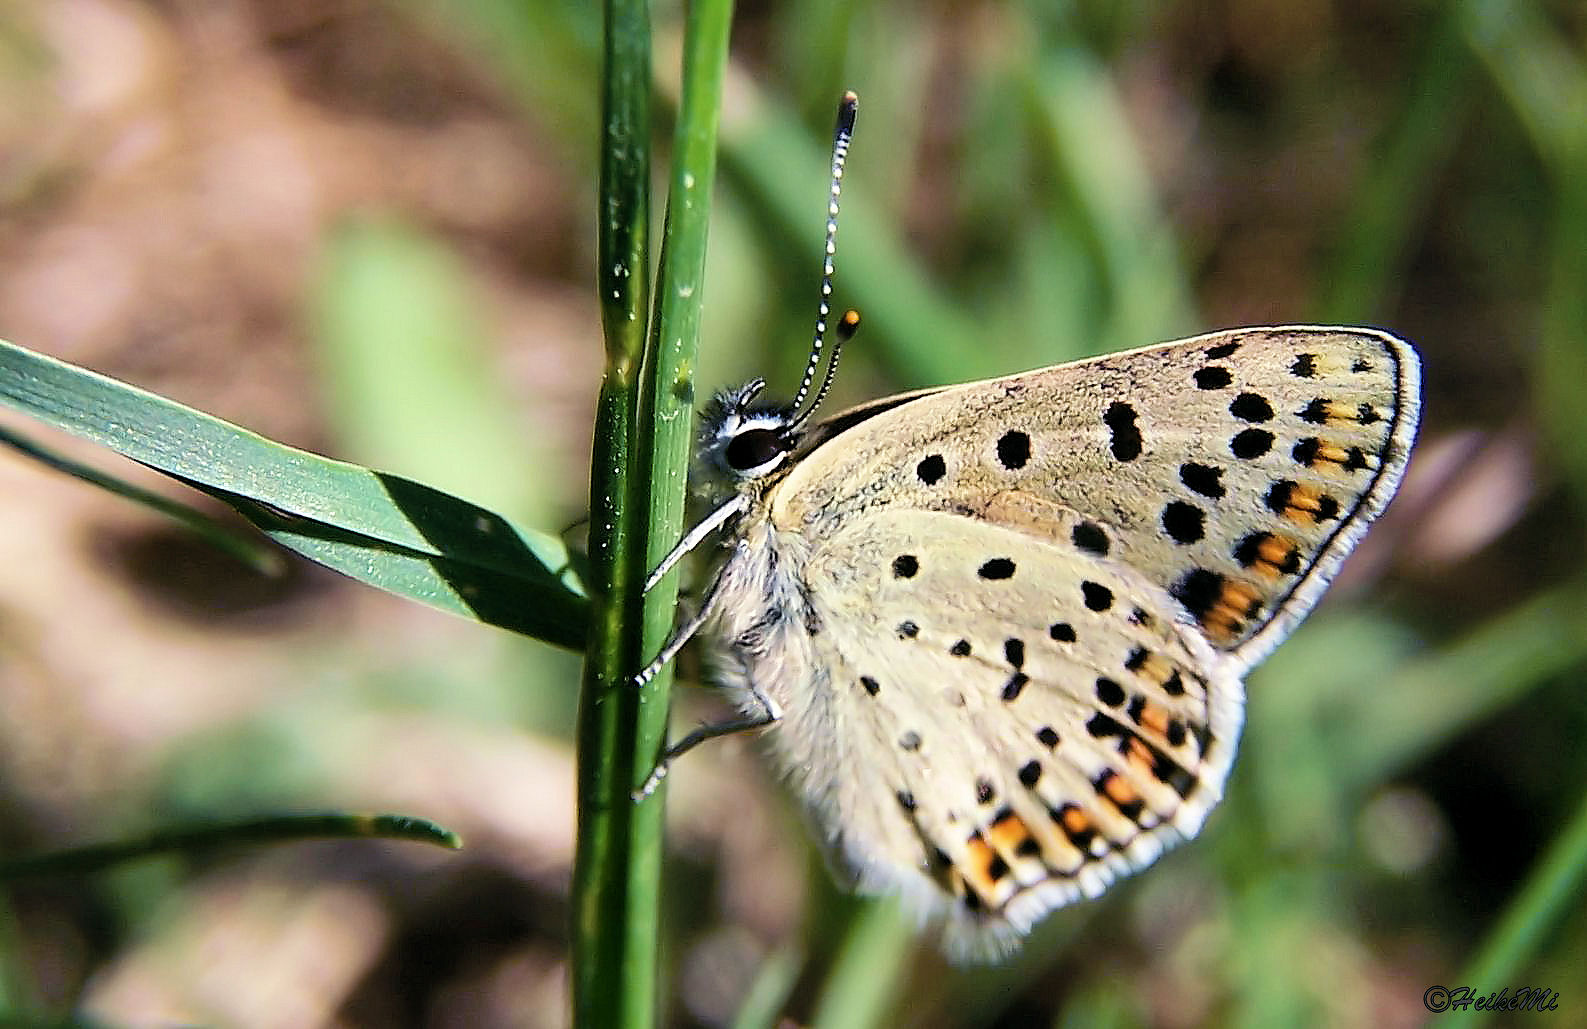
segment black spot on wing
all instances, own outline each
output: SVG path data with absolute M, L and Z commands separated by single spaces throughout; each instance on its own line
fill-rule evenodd
M 1016 570 L 1015 562 L 1007 558 L 994 558 L 983 563 L 978 569 L 979 577 L 989 580 L 1005 580 L 1013 577 Z
M 1113 602 L 1113 592 L 1106 587 L 1100 584 L 1088 580 L 1082 582 L 1081 586 L 1083 599 L 1087 608 L 1096 612 L 1108 611 Z
M 1076 547 L 1087 552 L 1100 556 L 1106 556 L 1109 552 L 1110 546 L 1108 538 L 1104 530 L 1093 521 L 1081 521 L 1073 528 L 1071 538 Z
M 1221 597 L 1225 577 L 1207 569 L 1197 568 L 1184 575 L 1169 591 L 1192 615 L 1199 617 L 1206 614 Z
M 1232 376 L 1228 369 L 1222 366 L 1210 365 L 1197 370 L 1192 376 L 1198 389 L 1209 391 L 1224 388 L 1232 383 Z
M 1134 408 L 1126 403 L 1115 401 L 1108 407 L 1103 419 L 1111 434 L 1110 449 L 1115 459 L 1124 462 L 1131 461 L 1140 456 L 1143 449 L 1143 440 L 1136 423 L 1137 414 Z
M 1322 441 L 1316 437 L 1308 437 L 1298 440 L 1292 449 L 1291 456 L 1294 461 L 1305 466 L 1312 466 L 1317 460 L 1322 447 Z
M 1011 429 L 998 439 L 996 448 L 999 461 L 1005 469 L 1014 470 L 1024 467 L 1029 461 L 1031 454 L 1030 436 L 1024 432 Z
M 1097 739 L 1123 735 L 1127 730 L 1113 717 L 1105 713 L 1097 712 L 1087 721 L 1086 726 L 1089 735 Z
M 1268 430 L 1253 428 L 1248 428 L 1238 433 L 1231 439 L 1229 449 L 1234 456 L 1243 460 L 1251 460 L 1264 455 L 1271 449 L 1275 439 L 1274 434 Z
M 1182 501 L 1172 501 L 1163 508 L 1161 522 L 1164 532 L 1177 543 L 1184 545 L 1194 543 L 1203 538 L 1205 534 L 1205 514 L 1201 509 Z
M 1214 499 L 1219 499 L 1225 496 L 1226 490 L 1221 481 L 1222 469 L 1193 462 L 1188 462 L 1180 466 L 1180 480 L 1186 487 L 1201 495 Z
M 1244 421 L 1258 423 L 1270 420 L 1274 417 L 1274 410 L 1265 398 L 1255 393 L 1245 392 L 1238 395 L 1230 404 L 1229 411 L 1235 417 Z

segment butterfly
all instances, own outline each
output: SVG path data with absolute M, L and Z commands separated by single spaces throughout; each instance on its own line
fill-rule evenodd
M 1392 496 L 1406 467 L 1419 417 L 1419 360 L 1410 345 L 1378 329 L 1299 326 L 1236 329 L 993 379 L 882 398 L 812 424 L 856 315 L 844 315 L 823 386 L 807 407 L 827 318 L 838 193 L 856 105 L 850 93 L 839 112 L 817 344 L 793 404 L 765 404 L 761 379 L 718 397 L 703 420 L 699 463 L 715 508 L 651 576 L 656 582 L 682 554 L 720 532 L 723 552 L 700 605 L 641 678 L 647 677 L 697 633 L 706 644 L 706 662 L 743 717 L 699 729 L 670 747 L 644 791 L 655 788 L 671 759 L 710 737 L 763 727 L 770 753 L 859 890 L 901 894 L 924 913 L 945 912 L 947 949 L 956 956 L 987 959 L 1009 952 L 1041 917 L 1149 864 L 1167 847 L 1196 835 L 1226 787 L 1244 719 L 1244 676 L 1310 611 L 1345 558 Z

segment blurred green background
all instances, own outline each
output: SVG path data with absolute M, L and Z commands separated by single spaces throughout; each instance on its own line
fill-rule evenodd
M 1316 321 L 1381 325 L 1417 343 L 1426 364 L 1424 431 L 1401 495 L 1311 620 L 1250 679 L 1250 719 L 1228 799 L 1200 838 L 1110 894 L 1052 917 L 1015 964 L 953 971 L 882 908 L 838 897 L 785 797 L 737 739 L 691 753 L 672 778 L 665 960 L 670 1025 L 776 1025 L 1422 1025 L 1427 986 L 1546 986 L 1561 993 L 1557 1022 L 1587 1023 L 1587 920 L 1579 900 L 1587 843 L 1587 546 L 1587 7 L 1556 2 L 874 3 L 741 4 L 728 79 L 699 383 L 796 382 L 814 312 L 831 114 L 842 88 L 862 96 L 840 237 L 836 301 L 866 316 L 831 403 L 1004 372 L 1232 325 Z M 18 0 L 0 9 L 0 336 L 142 385 L 289 443 L 408 475 L 555 533 L 582 517 L 600 348 L 593 270 L 599 31 L 597 8 L 519 2 Z M 145 863 L 90 880 L 27 881 L 8 888 L 0 915 L 0 1003 L 123 1024 L 541 1026 L 565 1020 L 567 887 L 573 836 L 572 728 L 578 657 L 419 608 L 294 560 L 286 577 L 265 580 L 143 510 L 0 451 L 0 853 L 18 854 L 217 815 L 318 807 L 411 810 L 463 833 L 462 855 L 375 842 L 318 843 Z M 658 144 L 664 148 L 682 10 L 657 7 Z M 2 413 L 0 422 L 159 489 L 162 482 Z M 716 711 L 709 694 L 682 691 L 677 724 Z

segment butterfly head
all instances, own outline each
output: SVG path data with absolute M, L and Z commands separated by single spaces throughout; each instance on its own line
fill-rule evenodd
M 717 479 L 733 486 L 765 478 L 783 466 L 800 441 L 796 417 L 792 408 L 756 402 L 765 385 L 764 380 L 756 379 L 738 389 L 719 394 L 704 419 L 700 443 L 701 458 Z

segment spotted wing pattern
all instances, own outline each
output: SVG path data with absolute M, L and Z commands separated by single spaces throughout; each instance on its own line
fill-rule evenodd
M 828 670 L 833 725 L 860 746 L 869 777 L 840 780 L 833 801 L 847 834 L 839 843 L 851 863 L 886 887 L 900 865 L 916 868 L 956 902 L 955 950 L 972 953 L 998 949 L 1000 932 L 1025 930 L 1041 913 L 1081 896 L 1097 896 L 1117 874 L 1150 862 L 1164 846 L 1195 833 L 1221 794 L 1239 734 L 1243 696 L 1240 681 L 1193 629 L 1177 621 L 1172 598 L 1128 567 L 1071 547 L 1033 545 L 1017 530 L 937 512 L 887 511 L 859 521 L 830 540 L 805 569 L 822 629 L 816 645 Z M 864 607 L 826 605 L 826 598 L 866 595 Z
M 1243 674 L 1301 618 L 1398 483 L 1415 429 L 1418 390 L 1415 354 L 1390 336 L 1366 330 L 1289 328 L 1237 331 L 930 393 L 841 425 L 774 487 L 765 516 L 774 535 L 795 542 L 809 637 L 806 678 L 820 695 L 820 721 L 768 734 L 862 884 L 952 898 L 954 948 L 964 953 L 996 952 L 1052 907 L 1098 893 L 1117 875 L 1150 862 L 1165 846 L 1195 833 L 1222 794 L 1242 724 Z M 827 757 L 849 770 L 813 768 L 792 742 L 830 733 Z
M 929 393 L 858 422 L 827 438 L 778 487 L 771 516 L 780 527 L 820 522 L 824 529 L 882 505 L 944 511 L 980 520 L 1027 526 L 1038 536 L 1053 534 L 1039 507 L 1057 502 L 1080 519 L 1066 528 L 1077 547 L 1127 563 L 1161 585 L 1195 618 L 1212 645 L 1254 665 L 1310 609 L 1343 559 L 1393 494 L 1410 453 L 1419 406 L 1419 367 L 1414 350 L 1388 334 L 1366 329 L 1285 327 L 1230 331 Z

